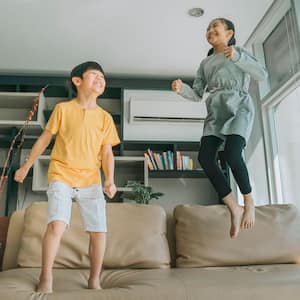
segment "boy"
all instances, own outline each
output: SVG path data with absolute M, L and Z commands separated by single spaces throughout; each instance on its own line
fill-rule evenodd
M 15 172 L 15 181 L 22 183 L 36 158 L 43 153 L 49 144 L 53 135 L 57 135 L 51 155 L 48 175 L 49 187 L 47 191 L 48 201 L 48 223 L 42 245 L 42 267 L 37 292 L 46 293 L 52 293 L 52 268 L 62 235 L 70 220 L 72 197 L 78 202 L 81 212 L 85 229 L 89 234 L 90 241 L 89 245 L 90 273 L 88 284 L 89 289 L 100 289 L 100 276 L 106 244 L 106 226 L 105 201 L 101 186 L 100 167 L 102 167 L 105 177 L 103 191 L 111 198 L 116 194 L 116 188 L 114 181 L 114 159 L 112 147 L 120 142 L 116 129 L 111 116 L 96 104 L 97 97 L 103 94 L 106 84 L 102 67 L 97 62 L 85 62 L 75 67 L 71 73 L 72 88 L 77 91 L 77 97 L 69 101 L 57 104 L 43 132 L 34 145 L 27 160 L 21 168 Z

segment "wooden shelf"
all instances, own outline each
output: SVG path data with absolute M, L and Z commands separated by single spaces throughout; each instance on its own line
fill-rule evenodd
M 113 119 L 116 124 L 120 124 L 121 120 L 121 113 L 111 113 Z
M 116 124 L 120 124 L 121 118 L 121 114 L 119 113 L 110 113 L 113 118 L 113 119 Z M 46 120 L 46 122 L 48 121 L 50 117 L 53 110 L 45 109 L 43 112 L 45 120 Z
M 157 170 L 153 171 L 149 171 L 149 177 L 152 178 L 205 178 L 207 177 L 204 171 L 202 170 Z
M 123 156 L 115 156 L 115 182 L 118 191 L 131 191 L 131 188 L 124 187 L 126 186 L 128 180 L 139 181 L 143 181 L 148 186 L 148 170 L 146 162 L 144 157 Z M 47 174 L 50 161 L 50 155 L 41 155 L 35 162 L 33 168 L 33 172 L 32 191 L 38 191 L 43 192 L 47 190 L 48 186 Z M 104 179 L 104 176 L 101 177 Z
M 34 97 L 37 96 L 37 93 L 27 93 L 5 92 L 0 92 L 0 127 L 19 127 L 23 125 L 29 112 L 32 108 Z M 43 128 L 45 123 L 44 121 L 44 117 L 41 113 L 45 104 L 45 99 L 43 95 L 41 95 L 38 110 L 33 118 L 33 120 L 29 122 L 28 127 L 31 128 Z

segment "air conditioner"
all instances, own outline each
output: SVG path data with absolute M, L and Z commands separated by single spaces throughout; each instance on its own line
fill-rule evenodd
M 201 138 L 206 111 L 205 101 L 197 102 L 189 101 L 169 90 L 145 90 L 123 89 L 123 139 L 126 141 L 136 140 L 147 141 L 200 141 Z
M 184 100 L 164 101 L 166 100 L 138 100 L 133 98 L 129 100 L 129 123 L 136 122 L 184 122 L 188 123 L 193 122 L 203 122 L 205 118 L 206 113 L 200 105 L 196 102 L 192 102 Z

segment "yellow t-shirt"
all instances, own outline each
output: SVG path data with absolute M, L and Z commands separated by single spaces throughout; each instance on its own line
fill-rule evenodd
M 102 182 L 100 176 L 101 158 L 101 146 L 109 144 L 113 146 L 120 143 L 117 131 L 112 118 L 110 114 L 98 106 L 93 109 L 84 109 L 75 99 L 57 104 L 45 128 L 56 136 L 55 144 L 51 153 L 48 174 L 48 181 L 61 181 L 70 186 L 75 187 L 85 187 Z

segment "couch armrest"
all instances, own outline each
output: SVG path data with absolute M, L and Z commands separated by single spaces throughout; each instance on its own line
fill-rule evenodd
M 2 266 L 3 258 L 6 242 L 7 235 L 9 222 L 9 217 L 0 217 L 0 271 L 2 271 Z

